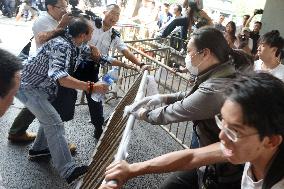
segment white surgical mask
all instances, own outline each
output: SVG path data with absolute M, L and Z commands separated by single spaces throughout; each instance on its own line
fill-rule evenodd
M 186 67 L 192 76 L 197 76 L 199 72 L 198 71 L 198 67 L 203 63 L 199 63 L 197 66 L 193 66 L 192 63 L 192 62 L 191 58 L 197 55 L 198 53 L 194 54 L 192 57 L 188 54 L 187 54 L 185 59 Z

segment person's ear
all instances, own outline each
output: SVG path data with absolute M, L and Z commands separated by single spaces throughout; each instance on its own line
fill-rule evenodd
M 200 53 L 204 55 L 202 56 L 205 57 L 211 54 L 211 51 L 207 48 L 203 49 Z
M 278 147 L 283 141 L 283 137 L 280 135 L 271 135 L 273 136 L 268 136 L 263 139 L 267 141 L 264 141 L 264 145 L 265 147 L 270 149 L 277 148 L 278 148 Z
M 84 35 L 86 34 L 82 33 L 78 35 L 78 38 L 81 39 L 79 40 L 83 42 L 84 40 Z
M 272 51 L 277 59 L 277 55 L 278 55 L 280 54 L 276 52 L 278 52 L 278 48 L 276 47 L 272 47 Z
M 53 6 L 49 4 L 47 6 L 47 10 L 49 10 L 49 11 L 54 9 L 54 6 Z

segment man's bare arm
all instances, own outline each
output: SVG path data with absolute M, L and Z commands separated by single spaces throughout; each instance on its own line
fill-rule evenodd
M 186 170 L 190 170 L 201 166 L 215 163 L 219 162 L 223 162 L 227 161 L 223 155 L 220 147 L 220 143 L 216 143 L 202 148 L 194 149 L 187 149 L 179 151 L 173 152 L 160 156 L 147 161 L 130 164 L 129 165 L 126 161 L 116 162 L 112 164 L 108 167 L 106 171 L 106 175 L 105 180 L 116 180 L 118 183 L 116 188 L 120 188 L 126 181 L 137 176 L 146 174 L 155 173 L 162 173 L 175 171 Z
M 122 54 L 129 60 L 133 63 L 139 66 L 140 66 L 140 62 L 135 56 L 129 49 L 124 49 L 126 50 L 122 50 Z
M 189 170 L 210 164 L 227 161 L 223 155 L 220 146 L 219 142 L 202 148 L 192 149 L 187 149 L 179 151 L 169 153 L 155 158 L 144 162 L 131 164 L 130 167 L 133 172 L 131 176 L 135 176 L 147 174 L 152 173 L 156 173 L 169 172 L 176 171 Z
M 150 70 L 151 69 L 151 65 L 145 64 L 146 63 L 141 63 L 129 49 L 126 49 L 122 51 L 122 54 L 129 60 L 133 63 L 137 65 L 137 67 L 138 65 L 141 71 L 142 69 L 142 71 L 146 69 Z
M 36 43 L 41 45 L 42 44 L 46 42 L 63 31 L 64 29 L 68 24 L 72 18 L 69 13 L 66 13 L 62 18 L 57 27 L 57 28 L 51 31 L 43 32 L 39 32 L 35 37 Z

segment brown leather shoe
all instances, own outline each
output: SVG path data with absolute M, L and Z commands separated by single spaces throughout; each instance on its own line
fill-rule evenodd
M 74 155 L 76 153 L 76 149 L 77 149 L 76 145 L 72 143 L 69 143 L 68 146 L 71 154 Z
M 35 137 L 36 139 L 36 134 L 32 132 L 26 132 L 23 134 L 9 134 L 8 139 L 9 140 L 12 142 L 30 142 L 34 141 Z

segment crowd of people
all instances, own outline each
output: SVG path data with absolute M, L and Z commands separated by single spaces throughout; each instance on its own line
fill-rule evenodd
M 190 149 L 173 152 L 147 161 L 129 164 L 125 161 L 115 162 L 108 167 L 105 174 L 106 182 L 99 189 L 121 188 L 127 180 L 140 175 L 152 173 L 175 172 L 159 187 L 167 189 L 186 188 L 256 188 L 267 188 L 279 189 L 284 187 L 284 169 L 279 169 L 283 164 L 284 108 L 284 67 L 281 61 L 284 56 L 284 40 L 277 29 L 260 36 L 261 22 L 255 22 L 253 32 L 248 29 L 252 17 L 245 15 L 243 25 L 239 27 L 232 21 L 223 27 L 224 16 L 215 24 L 209 16 L 190 1 L 185 1 L 183 7 L 187 8 L 186 16 L 181 17 L 181 5 L 174 5 L 176 18 L 169 11 L 169 4 L 165 3 L 161 13 L 156 14 L 163 38 L 179 26 L 182 37 L 190 36 L 186 49 L 185 63 L 187 72 L 196 79 L 193 86 L 189 91 L 170 94 L 160 94 L 147 97 L 129 107 L 127 111 L 138 119 L 155 125 L 190 121 L 194 123 Z M 55 102 L 60 98 L 60 91 L 69 92 L 64 97 L 68 103 L 77 99 L 76 89 L 84 91 L 87 98 L 91 121 L 94 126 L 94 138 L 100 138 L 104 121 L 102 102 L 95 102 L 90 98 L 93 92 L 105 94 L 108 90 L 108 85 L 98 82 L 99 66 L 116 66 L 142 71 L 151 67 L 138 59 L 127 47 L 113 26 L 118 22 L 121 10 L 117 4 L 106 5 L 101 20 L 91 21 L 81 16 L 73 16 L 67 12 L 67 2 L 63 0 L 45 0 L 46 12 L 38 17 L 32 26 L 37 49 L 36 53 L 21 61 L 17 57 L 0 48 L 0 116 L 4 115 L 15 95 L 25 106 L 15 119 L 10 129 L 8 139 L 14 142 L 34 142 L 28 153 L 30 159 L 37 160 L 38 158 L 51 157 L 55 167 L 61 177 L 71 184 L 88 171 L 88 165 L 76 165 L 71 153 L 76 151 L 76 144 L 68 144 L 64 136 L 64 122 L 73 118 L 66 119 L 63 115 L 65 110 L 60 109 Z M 126 64 L 109 56 L 109 51 L 114 49 L 119 51 L 134 64 Z M 36 117 L 39 121 L 38 133 L 27 132 L 28 127 Z M 166 104 L 160 108 L 155 105 Z M 260 14 L 259 10 L 253 14 Z
M 9 18 L 16 17 L 17 22 L 18 21 L 22 18 L 26 19 L 24 20 L 26 21 L 35 19 L 38 15 L 40 10 L 41 11 L 45 11 L 46 9 L 44 0 L 1 0 L 0 3 L 0 12 L 1 10 L 3 16 L 5 16 Z
M 230 45 L 231 48 L 237 49 L 241 49 L 254 56 L 257 54 L 257 42 L 260 36 L 259 33 L 263 24 L 259 21 L 255 21 L 252 32 L 249 27 L 251 22 L 257 14 L 262 14 L 264 10 L 256 9 L 252 15 L 244 15 L 241 25 L 238 25 L 223 14 L 219 16 L 218 20 L 214 21 L 205 10 L 199 8 L 195 2 L 186 0 L 181 4 L 174 4 L 164 3 L 161 5 L 157 5 L 155 1 L 143 0 L 136 16 L 130 19 L 135 21 L 139 24 L 141 32 L 140 33 L 141 38 L 162 37 L 166 37 L 170 35 L 175 37 L 177 41 L 185 42 L 189 39 L 191 32 L 205 25 L 213 26 L 222 32 Z M 176 44 L 173 47 L 184 52 L 186 49 L 186 45 Z M 226 25 L 223 25 L 225 21 L 226 19 Z

